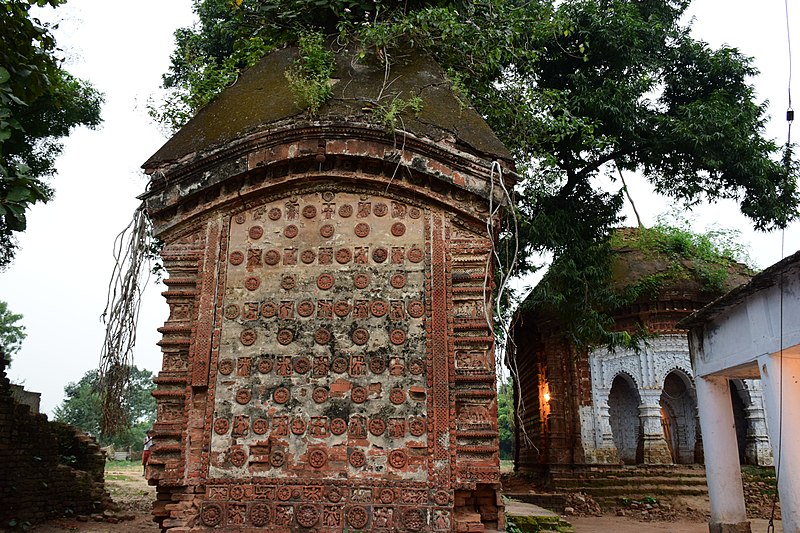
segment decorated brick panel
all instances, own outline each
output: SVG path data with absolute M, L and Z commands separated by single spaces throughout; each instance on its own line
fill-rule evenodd
M 492 308 L 492 275 L 489 267 L 492 242 L 487 237 L 460 225 L 455 220 L 450 231 L 449 254 L 451 263 L 453 326 L 451 337 L 455 371 L 456 421 L 456 445 L 459 467 L 457 471 L 457 486 L 474 491 L 476 484 L 499 483 L 499 468 L 494 339 L 491 326 Z M 482 509 L 482 515 L 496 511 Z M 486 518 L 489 522 L 497 518 Z
M 425 290 L 426 268 L 425 210 L 380 195 L 322 191 L 290 196 L 232 215 L 225 263 L 218 286 L 224 287 L 219 348 L 212 370 L 214 397 L 206 492 L 200 519 L 205 526 L 233 525 L 343 529 L 450 530 L 450 510 L 429 508 L 437 503 L 429 486 L 428 387 L 425 328 L 426 312 Z M 448 492 L 438 496 L 441 505 L 449 504 Z

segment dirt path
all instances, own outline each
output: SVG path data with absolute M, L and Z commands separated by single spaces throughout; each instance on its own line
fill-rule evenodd
M 586 517 L 572 518 L 568 520 L 574 527 L 576 533 L 654 533 L 658 532 L 681 533 L 708 533 L 709 529 L 707 522 L 688 522 L 684 521 L 670 522 L 641 522 L 628 518 L 605 516 L 603 517 Z M 751 524 L 751 533 L 767 533 L 768 520 L 759 519 L 752 519 Z M 775 523 L 775 533 L 782 533 L 782 528 L 779 521 Z
M 112 498 L 120 507 L 120 511 L 109 514 L 113 519 L 123 517 L 132 517 L 132 520 L 121 520 L 117 523 L 111 523 L 107 521 L 97 521 L 92 517 L 84 517 L 80 521 L 78 517 L 57 519 L 34 527 L 30 530 L 39 533 L 85 532 L 89 533 L 160 532 L 157 524 L 152 521 L 151 510 L 152 503 L 155 499 L 155 488 L 148 485 L 142 474 L 141 466 L 122 463 L 109 463 L 106 468 L 106 490 L 111 494 Z

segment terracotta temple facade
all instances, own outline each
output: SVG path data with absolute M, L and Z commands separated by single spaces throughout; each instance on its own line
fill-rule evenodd
M 512 334 L 517 349 L 510 357 L 511 365 L 521 378 L 515 388 L 515 408 L 522 420 L 521 430 L 516 433 L 515 468 L 520 471 L 547 473 L 552 470 L 579 465 L 659 465 L 703 463 L 704 455 L 698 416 L 694 374 L 691 362 L 687 332 L 677 326 L 678 322 L 717 297 L 721 293 L 707 290 L 688 273 L 663 284 L 655 294 L 645 294 L 631 305 L 613 314 L 616 330 L 634 333 L 643 327 L 655 335 L 637 350 L 625 348 L 582 350 L 569 342 L 564 335 L 564 324 L 551 313 L 528 311 L 519 316 Z M 731 399 L 735 408 L 739 459 L 742 464 L 772 465 L 772 458 L 767 431 L 761 386 L 758 381 L 740 379 L 732 382 Z M 615 252 L 613 283 L 619 286 L 658 276 L 674 268 L 659 258 L 625 246 L 624 242 Z M 742 264 L 729 269 L 727 287 L 737 286 L 749 278 Z M 636 236 L 636 230 L 623 230 L 630 236 Z
M 372 56 L 356 61 L 346 50 L 338 54 L 333 98 L 312 118 L 296 105 L 284 75 L 297 52 L 289 47 L 265 58 L 205 108 L 143 165 L 152 180 L 143 198 L 163 248 L 169 315 L 162 331 L 163 368 L 157 378 L 158 417 L 147 479 L 158 488 L 154 516 L 164 531 L 480 531 L 503 527 L 503 507 L 500 497 L 494 342 L 486 288 L 492 275 L 489 258 L 503 178 L 510 187 L 514 178 L 510 155 L 476 113 L 458 102 L 438 65 L 416 54 L 393 60 L 391 87 L 384 87 L 385 66 Z M 375 122 L 369 109 L 395 97 L 421 96 L 422 111 L 405 117 L 393 130 Z

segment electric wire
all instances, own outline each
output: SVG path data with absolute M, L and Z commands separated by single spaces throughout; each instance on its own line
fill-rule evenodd
M 780 486 L 780 471 L 782 451 L 783 407 L 783 344 L 784 340 L 783 331 L 784 304 L 783 299 L 784 272 L 780 271 L 778 284 L 779 292 L 779 369 L 778 412 L 778 440 L 776 448 L 777 454 L 775 465 L 776 489 Z M 787 93 L 788 102 L 786 114 L 787 126 L 786 160 L 787 173 L 790 169 L 791 143 L 791 130 L 794 117 L 794 112 L 792 106 L 792 77 L 793 73 L 789 5 L 788 0 L 784 0 L 788 59 L 788 70 Z M 775 529 L 774 523 L 779 492 L 777 489 L 773 496 L 771 510 L 766 533 L 774 533 Z M 785 228 L 781 228 L 780 258 L 784 259 L 785 249 Z

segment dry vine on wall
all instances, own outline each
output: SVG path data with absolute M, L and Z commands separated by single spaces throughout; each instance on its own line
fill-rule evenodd
M 124 404 L 124 397 L 130 378 L 142 292 L 149 278 L 149 266 L 153 248 L 151 224 L 143 205 L 135 211 L 130 224 L 116 238 L 114 244 L 114 255 L 115 263 L 108 289 L 106 306 L 100 319 L 106 324 L 106 332 L 101 354 L 99 369 L 102 409 L 101 434 L 116 434 L 128 425 Z

